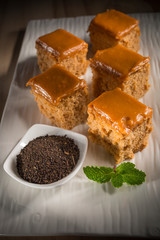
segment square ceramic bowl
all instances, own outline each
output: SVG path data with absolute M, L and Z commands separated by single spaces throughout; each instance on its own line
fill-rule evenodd
M 43 189 L 47 189 L 59 186 L 66 183 L 67 182 L 73 177 L 74 177 L 81 167 L 84 161 L 86 154 L 88 146 L 88 141 L 87 137 L 81 134 L 73 132 L 73 131 L 63 129 L 52 126 L 45 125 L 41 124 L 35 124 L 28 130 L 24 136 L 18 143 L 9 155 L 5 161 L 3 166 L 8 175 L 9 175 L 14 179 L 23 184 L 30 187 Z M 25 147 L 30 141 L 40 136 L 44 136 L 48 134 L 49 135 L 57 135 L 62 136 L 66 135 L 67 137 L 72 138 L 77 145 L 80 151 L 80 156 L 78 161 L 72 172 L 67 176 L 56 182 L 55 182 L 48 184 L 39 184 L 27 182 L 27 181 L 21 178 L 17 171 L 16 162 L 16 156 L 20 153 L 21 149 Z

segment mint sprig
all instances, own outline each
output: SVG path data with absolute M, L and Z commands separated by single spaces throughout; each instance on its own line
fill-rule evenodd
M 130 185 L 138 185 L 142 184 L 145 180 L 146 174 L 142 171 L 139 170 L 135 168 L 135 164 L 128 162 L 121 164 L 115 168 L 107 167 L 101 167 L 87 166 L 83 168 L 83 170 L 86 176 L 91 180 L 95 181 L 99 183 L 105 183 L 111 181 L 112 185 L 117 188 L 121 187 L 124 184 L 122 183 L 126 183 Z

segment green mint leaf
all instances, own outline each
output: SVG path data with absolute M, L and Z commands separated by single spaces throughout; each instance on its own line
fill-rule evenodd
M 135 168 L 135 164 L 128 162 L 124 163 L 122 163 L 116 168 L 105 167 L 101 167 L 87 166 L 83 168 L 83 170 L 87 177 L 91 180 L 95 181 L 99 183 L 105 183 L 110 181 L 111 180 L 112 185 L 117 188 L 121 187 L 124 184 L 122 183 L 126 183 L 130 185 L 138 185 L 142 184 L 145 180 L 146 174 L 142 171 L 139 170 Z
M 143 172 L 137 169 L 134 169 L 128 173 L 124 174 L 123 177 L 124 182 L 125 182 L 130 185 L 138 185 L 142 184 L 145 180 L 146 174 Z
M 114 174 L 113 176 L 112 174 L 111 181 L 112 185 L 117 188 L 121 187 L 123 184 L 123 178 L 121 174 Z
M 119 175 L 119 174 L 122 175 L 123 179 L 123 182 L 125 182 L 130 185 L 139 185 L 145 181 L 146 174 L 143 172 L 135 168 L 135 164 L 128 162 L 127 163 L 123 163 L 116 168 L 115 172 Z
M 114 174 L 114 172 L 113 168 L 107 167 L 99 167 L 87 166 L 83 168 L 83 170 L 86 176 L 91 180 L 95 181 L 99 183 L 105 183 L 110 181 L 112 174 Z
M 134 164 L 130 162 L 125 162 L 123 163 L 122 163 L 118 166 L 116 168 L 116 173 L 118 173 L 122 174 L 130 171 L 134 169 L 135 168 L 135 164 Z

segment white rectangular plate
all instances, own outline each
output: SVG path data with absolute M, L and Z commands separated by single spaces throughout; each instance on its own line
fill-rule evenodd
M 29 89 L 25 85 L 28 80 L 39 73 L 37 62 L 35 46 L 35 41 L 40 35 L 62 28 L 89 42 L 87 31 L 89 23 L 93 17 L 91 16 L 62 19 L 52 19 L 31 21 L 28 25 L 12 83 L 4 111 L 0 128 L 0 227 L 0 234 L 9 235 L 39 235 L 78 234 L 122 236 L 160 236 L 160 153 L 159 155 L 160 146 L 160 56 L 159 52 L 160 48 L 160 14 L 155 14 L 132 14 L 132 16 L 140 20 L 141 38 L 141 46 L 140 53 L 146 56 L 150 56 L 151 62 L 150 81 L 151 87 L 149 91 L 141 101 L 147 105 L 153 108 L 153 123 L 154 129 L 149 139 L 149 143 L 147 147 L 143 152 L 137 153 L 132 161 L 135 163 L 137 168 L 144 171 L 147 175 L 145 184 L 133 187 L 125 185 L 119 189 L 114 189 L 110 183 L 104 184 L 89 181 L 85 176 L 82 167 L 74 178 L 65 185 L 54 189 L 43 190 L 30 188 L 19 183 L 7 175 L 3 169 L 3 163 L 6 158 L 12 149 L 28 129 L 35 123 L 51 124 L 40 112 Z M 104 151 L 104 149 L 94 144 L 89 141 L 87 156 L 83 165 L 113 166 L 114 162 L 112 157 Z M 85 124 L 72 129 L 76 132 L 82 133 L 87 136 L 87 127 Z M 89 86 L 91 81 L 91 74 L 89 68 L 85 78 Z

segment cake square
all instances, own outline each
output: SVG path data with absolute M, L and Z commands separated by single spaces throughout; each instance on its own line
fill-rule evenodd
M 76 126 L 86 121 L 87 115 L 88 94 L 87 85 L 84 79 L 80 79 L 59 65 L 55 65 L 49 69 L 45 72 L 41 74 L 30 79 L 26 85 L 27 86 L 31 86 L 31 92 L 34 96 L 40 110 L 46 117 L 50 119 L 52 124 L 65 129 L 71 129 Z
M 108 11 L 96 15 L 94 19 L 91 22 L 89 26 L 88 31 L 90 35 L 90 40 L 92 44 L 92 49 L 94 53 L 98 50 L 102 50 L 107 48 L 112 47 L 119 43 L 128 48 L 135 51 L 138 51 L 140 47 L 140 36 L 139 21 L 121 12 L 120 12 L 113 9 L 109 10 L 106 10 Z
M 139 102 L 139 101 L 125 93 L 118 88 L 114 89 L 115 90 L 105 92 L 102 94 L 88 105 L 88 114 L 89 136 L 92 141 L 101 145 L 109 152 L 113 155 L 115 159 L 117 164 L 121 162 L 126 159 L 130 159 L 134 157 L 134 153 L 141 151 L 147 146 L 148 140 L 149 135 L 152 130 L 152 124 L 151 120 L 152 116 L 152 109 Z
M 121 90 L 138 99 L 144 96 L 144 95 L 148 90 L 150 86 L 149 83 L 149 70 L 150 66 L 149 61 L 149 57 L 144 57 L 141 55 L 118 44 L 114 47 L 103 50 L 97 51 L 94 57 L 90 60 L 90 64 L 93 74 L 92 83 L 94 96 L 98 96 L 105 91 L 112 90 L 117 87 L 121 88 Z
M 77 76 L 79 76 L 83 75 L 86 71 L 88 64 L 86 57 L 88 50 L 88 45 L 86 42 L 72 34 L 63 29 L 58 29 L 55 31 L 47 34 L 40 37 L 36 40 L 36 45 L 38 61 L 38 64 L 41 71 L 42 72 L 46 71 L 47 69 L 51 67 L 55 64 L 59 64 Z

